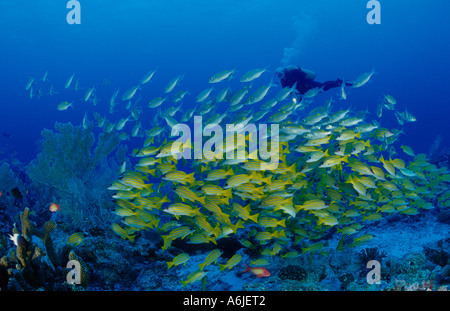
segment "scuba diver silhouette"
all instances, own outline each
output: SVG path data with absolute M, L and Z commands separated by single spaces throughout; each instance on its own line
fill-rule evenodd
M 322 91 L 326 91 L 333 88 L 341 87 L 344 81 L 340 79 L 333 81 L 320 82 L 314 81 L 315 77 L 315 73 L 309 70 L 295 66 L 291 65 L 284 68 L 277 68 L 276 75 L 280 80 L 282 87 L 289 87 L 291 88 L 295 85 L 296 90 L 302 95 L 308 91 L 315 88 L 321 88 Z M 345 81 L 345 86 L 353 86 L 353 82 L 349 82 Z

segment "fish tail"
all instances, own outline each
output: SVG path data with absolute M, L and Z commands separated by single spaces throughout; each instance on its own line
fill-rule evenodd
M 221 272 L 225 269 L 227 268 L 226 264 L 219 264 L 220 270 Z
M 288 171 L 292 173 L 293 175 L 295 172 L 295 167 L 296 163 L 293 163 L 288 169 Z
M 220 234 L 220 227 L 218 225 L 214 228 L 213 228 L 212 232 L 215 237 L 218 238 Z
M 204 205 L 205 203 L 205 197 L 196 197 L 197 201 L 198 201 L 202 204 Z
M 245 263 L 244 262 L 245 268 L 245 270 L 241 272 L 244 273 L 250 271 L 250 270 L 249 266 Z
M 259 214 L 255 214 L 248 217 L 248 218 L 255 222 L 256 223 L 258 223 L 258 220 Z
M 266 178 L 264 179 L 263 177 L 262 181 L 269 185 L 273 184 L 272 183 L 272 175 L 271 175 Z
M 232 190 L 230 187 L 228 190 L 227 188 L 224 192 L 224 194 L 227 198 L 231 198 L 232 196 Z
M 225 197 L 221 199 L 222 204 L 227 205 L 229 205 L 229 198 L 227 197 Z M 232 188 L 228 189 L 231 190 L 231 189 Z

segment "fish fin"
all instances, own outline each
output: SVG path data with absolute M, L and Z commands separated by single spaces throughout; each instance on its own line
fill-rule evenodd
M 258 221 L 259 213 L 257 214 L 255 214 L 248 217 L 250 219 L 256 223 L 258 223 Z
M 232 198 L 232 189 L 230 188 L 225 190 L 224 189 L 224 193 L 223 191 L 225 197 L 229 198 L 228 199 Z
M 197 197 L 197 199 L 200 203 L 204 205 L 205 203 L 205 197 Z

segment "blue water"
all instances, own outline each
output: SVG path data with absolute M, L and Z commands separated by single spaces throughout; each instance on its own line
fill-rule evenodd
M 448 2 L 440 0 L 429 3 L 414 1 L 381 1 L 381 25 L 369 25 L 366 21 L 367 10 L 365 1 L 280 1 L 200 1 L 81 1 L 81 25 L 69 25 L 66 21 L 67 10 L 65 0 L 57 4 L 51 1 L 19 1 L 5 0 L 0 2 L 0 130 L 9 134 L 11 139 L 0 138 L 2 145 L 8 144 L 8 152 L 17 152 L 17 157 L 26 162 L 34 157 L 41 128 L 53 128 L 54 121 L 80 123 L 86 108 L 83 101 L 75 102 L 75 109 L 61 113 L 55 108 L 58 103 L 75 96 L 64 91 L 63 84 L 73 72 L 80 78 L 80 86 L 85 88 L 95 85 L 102 104 L 106 107 L 112 92 L 117 88 L 127 90 L 148 71 L 157 67 L 159 73 L 152 83 L 152 95 L 159 96 L 167 81 L 181 72 L 186 72 L 184 86 L 194 94 L 207 87 L 205 80 L 218 71 L 235 67 L 242 73 L 253 68 L 270 65 L 271 71 L 286 63 L 302 66 L 316 72 L 317 80 L 354 79 L 360 74 L 375 68 L 377 74 L 363 90 L 354 90 L 351 95 L 355 107 L 367 108 L 374 113 L 378 102 L 383 94 L 390 94 L 398 100 L 399 107 L 405 107 L 418 118 L 418 122 L 404 125 L 405 134 L 400 142 L 409 145 L 419 152 L 427 152 L 431 142 L 438 135 L 443 136 L 443 145 L 448 143 L 450 129 L 448 119 L 450 102 L 447 95 L 450 47 L 447 14 L 450 8 Z M 40 78 L 47 70 L 49 79 L 59 94 L 31 100 L 24 88 L 29 76 Z M 398 127 L 392 114 L 386 114 L 382 125 Z M 108 88 L 100 86 L 103 79 L 109 79 L 112 83 Z M 292 55 L 284 55 L 285 48 L 297 49 Z

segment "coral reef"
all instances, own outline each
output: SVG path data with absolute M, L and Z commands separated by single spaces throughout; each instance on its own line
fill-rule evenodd
M 278 273 L 278 277 L 283 280 L 289 279 L 292 280 L 301 281 L 305 279 L 306 279 L 307 274 L 306 270 L 301 267 L 302 266 L 294 265 L 288 265 L 282 268 L 281 268 L 279 272 Z
M 361 263 L 365 264 L 371 260 L 376 260 L 380 262 L 387 255 L 385 251 L 379 251 L 379 249 L 374 247 L 375 248 L 366 248 L 361 250 L 359 254 L 359 259 Z
M 81 258 L 76 255 L 73 250 L 68 254 L 70 246 L 66 245 L 58 252 L 54 249 L 51 233 L 56 227 L 55 221 L 51 220 L 46 222 L 42 229 L 38 229 L 33 221 L 29 219 L 30 213 L 30 209 L 26 208 L 20 213 L 21 231 L 14 227 L 13 235 L 17 245 L 15 249 L 10 249 L 0 260 L 0 282 L 2 287 L 11 290 L 36 290 L 40 289 L 51 290 L 68 290 L 77 288 L 77 284 L 69 285 L 66 280 L 67 271 L 65 265 L 69 260 L 74 259 L 79 261 L 82 267 L 81 276 L 82 281 L 81 286 L 86 290 L 88 277 L 86 265 Z M 7 276 L 4 274 L 7 270 Z
M 124 161 L 123 150 L 119 145 L 120 141 L 119 134 L 113 132 L 100 134 L 95 145 L 95 138 L 91 127 L 73 126 L 70 122 L 64 124 L 56 122 L 55 127 L 56 132 L 46 129 L 41 132 L 43 138 L 42 145 L 42 152 L 27 166 L 27 172 L 41 196 L 40 206 L 47 206 L 52 202 L 58 202 L 61 206 L 61 212 L 66 216 L 72 227 L 83 226 L 89 227 L 94 226 L 102 226 L 107 219 L 108 213 L 106 212 L 111 202 L 108 193 L 107 186 L 117 177 L 119 164 Z M 112 152 L 117 149 L 116 160 L 111 156 Z

